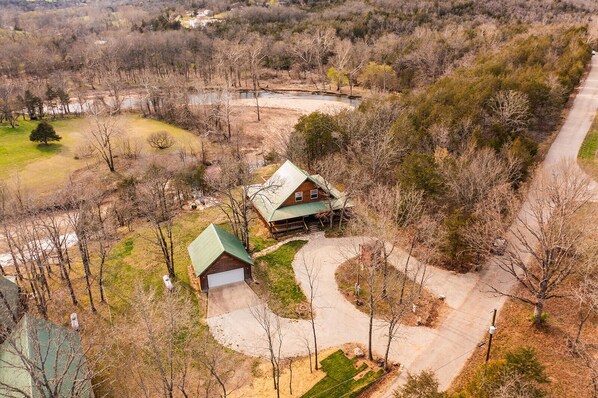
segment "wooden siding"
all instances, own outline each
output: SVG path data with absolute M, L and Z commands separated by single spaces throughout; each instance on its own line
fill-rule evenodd
M 304 203 L 316 202 L 324 200 L 326 194 L 322 190 L 318 188 L 319 194 L 317 199 L 311 199 L 310 195 L 310 191 L 317 188 L 316 184 L 309 180 L 307 180 L 301 184 L 281 205 L 280 208 L 299 204 Z M 303 194 L 303 200 L 299 202 L 295 202 L 295 192 L 299 192 L 300 190 Z
M 209 274 L 211 274 L 228 271 L 239 268 L 244 267 L 244 277 L 246 281 L 252 279 L 251 269 L 251 265 L 248 264 L 226 253 L 223 253 L 200 277 L 200 285 L 202 291 L 207 291 L 209 287 L 207 278 Z

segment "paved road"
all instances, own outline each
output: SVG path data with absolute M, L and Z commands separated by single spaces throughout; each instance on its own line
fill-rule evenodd
M 488 293 L 489 285 L 505 290 L 512 288 L 514 284 L 513 278 L 501 271 L 491 259 L 478 274 L 459 275 L 433 268 L 426 286 L 435 293 L 447 295 L 448 313 L 436 329 L 421 327 L 402 327 L 398 338 L 392 346 L 390 357 L 394 361 L 400 361 L 409 372 L 418 372 L 425 369 L 433 369 L 437 374 L 441 388 L 447 388 L 461 370 L 471 354 L 485 337 L 493 308 L 500 310 L 506 299 Z M 337 346 L 347 342 L 358 342 L 365 345 L 367 341 L 367 317 L 347 302 L 337 290 L 334 273 L 338 265 L 355 254 L 359 241 L 353 238 L 326 239 L 320 236 L 311 239 L 292 263 L 302 288 L 308 290 L 303 264 L 314 264 L 319 270 L 318 292 L 314 301 L 317 311 L 317 321 L 319 346 L 323 348 Z M 563 159 L 575 159 L 580 145 L 588 131 L 598 106 L 598 59 L 594 56 L 590 73 L 582 85 L 562 128 L 546 156 L 544 168 L 549 171 Z M 214 336 L 223 344 L 249 355 L 262 356 L 267 353 L 262 331 L 252 315 L 249 306 L 208 318 L 207 322 Z M 309 322 L 281 319 L 284 340 L 282 350 L 284 356 L 307 355 L 304 340 L 310 336 Z M 374 349 L 380 356 L 383 352 L 385 337 L 383 326 L 379 321 L 375 327 Z M 390 397 L 393 390 L 404 380 L 406 371 L 384 392 L 377 397 Z M 528 201 L 522 207 L 519 218 L 524 220 L 528 219 Z M 397 264 L 401 264 L 403 253 L 392 260 Z M 244 297 L 245 302 L 251 303 L 255 298 Z M 521 226 L 517 223 L 512 226 L 513 231 Z

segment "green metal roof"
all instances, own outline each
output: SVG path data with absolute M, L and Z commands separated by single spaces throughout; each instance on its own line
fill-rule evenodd
M 263 185 L 256 185 L 248 187 L 248 195 L 252 198 L 252 203 L 266 221 L 270 222 L 279 221 L 287 219 L 312 215 L 323 212 L 329 211 L 329 204 L 325 200 L 316 202 L 304 203 L 290 206 L 280 207 L 285 200 L 290 197 L 307 178 L 322 190 L 329 193 L 334 199 L 331 206 L 335 210 L 342 208 L 345 203 L 345 195 L 333 187 L 328 188 L 328 184 L 324 178 L 319 175 L 310 175 L 287 160 Z M 345 205 L 350 208 L 350 202 Z
M 237 237 L 214 224 L 211 224 L 189 245 L 188 250 L 196 275 L 199 276 L 204 273 L 224 252 L 248 264 L 253 265 L 253 262 L 241 242 Z
M 302 183 L 309 179 L 316 183 L 307 172 L 298 167 L 288 160 L 262 185 L 262 192 L 260 192 L 260 196 L 266 196 L 273 209 L 276 209 L 280 207 L 284 201 L 292 195 Z
M 13 316 L 18 318 L 20 306 L 19 288 L 14 282 L 7 278 L 0 276 L 0 325 L 4 326 L 11 329 L 15 326 Z
M 3 397 L 21 397 L 44 398 L 54 393 L 36 383 L 44 378 L 49 381 L 50 388 L 58 390 L 58 395 L 52 395 L 61 398 L 73 397 L 82 398 L 93 398 L 93 392 L 78 333 L 44 320 L 25 314 L 14 331 L 0 347 L 0 388 Z
M 313 215 L 320 213 L 328 212 L 330 209 L 328 203 L 320 201 L 318 202 L 314 202 L 304 203 L 296 205 L 283 207 L 274 211 L 269 221 L 279 221 L 293 218 L 302 217 Z M 337 210 L 342 207 L 340 201 L 336 200 L 332 202 L 333 206 L 333 210 Z

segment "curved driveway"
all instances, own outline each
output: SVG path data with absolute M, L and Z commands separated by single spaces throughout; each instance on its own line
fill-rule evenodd
M 481 272 L 476 274 L 458 275 L 439 269 L 432 269 L 426 287 L 435 293 L 446 295 L 449 309 L 436 329 L 421 327 L 402 327 L 391 349 L 391 359 L 400 361 L 410 373 L 432 368 L 437 374 L 441 388 L 446 388 L 459 373 L 470 355 L 485 337 L 493 308 L 501 309 L 505 301 L 505 297 L 497 297 L 487 292 L 487 286 L 492 285 L 504 291 L 514 287 L 514 280 L 500 270 L 491 258 Z M 346 259 L 355 255 L 355 248 L 359 241 L 353 238 L 326 239 L 320 236 L 312 238 L 295 259 L 293 266 L 303 289 L 307 292 L 303 264 L 315 264 L 319 269 L 319 284 L 316 298 L 318 338 L 320 348 L 333 347 L 349 342 L 367 343 L 368 317 L 349 304 L 338 291 L 334 275 L 335 268 Z M 565 122 L 545 158 L 544 169 L 550 170 L 563 159 L 575 160 L 580 146 L 590 127 L 598 106 L 598 57 L 592 57 L 590 73 L 582 83 Z M 223 344 L 249 355 L 260 356 L 266 354 L 263 333 L 247 307 L 227 314 L 208 318 L 207 322 L 214 336 Z M 284 356 L 306 355 L 305 336 L 310 336 L 309 322 L 281 319 L 284 338 L 282 349 Z M 376 325 L 374 349 L 380 356 L 383 352 L 385 333 L 380 322 Z M 377 397 L 392 397 L 392 391 L 403 381 L 405 372 L 383 392 Z M 527 219 L 527 202 L 520 211 L 520 218 Z M 518 224 L 513 224 L 512 229 L 519 228 Z
M 348 259 L 354 257 L 363 238 L 339 238 L 329 239 L 320 234 L 315 234 L 308 238 L 309 242 L 300 251 L 292 264 L 300 284 L 304 291 L 310 291 L 304 266 L 314 267 L 317 274 L 317 283 L 314 304 L 317 313 L 316 321 L 318 344 L 320 349 L 339 346 L 345 343 L 356 342 L 367 347 L 369 318 L 345 299 L 338 289 L 335 277 L 336 268 Z M 452 346 L 465 347 L 479 343 L 477 339 L 461 329 L 473 325 L 479 328 L 484 328 L 490 318 L 459 311 L 458 324 L 450 326 L 451 332 L 441 336 L 438 330 L 421 326 L 417 327 L 402 326 L 391 347 L 390 358 L 409 367 L 419 356 L 429 352 L 435 341 L 441 338 Z M 264 332 L 253 316 L 250 306 L 230 312 L 208 317 L 207 322 L 213 334 L 222 344 L 251 356 L 267 356 L 267 349 Z M 468 300 L 471 295 L 478 296 L 476 288 L 479 282 L 479 275 L 473 274 L 463 275 L 432 267 L 428 267 L 425 285 L 427 289 L 438 295 L 446 295 L 446 302 L 450 308 L 459 308 Z M 280 322 L 283 333 L 282 356 L 308 355 L 304 339 L 311 341 L 311 324 L 304 320 L 293 320 L 281 318 Z M 383 322 L 376 320 L 374 330 L 374 350 L 380 357 L 385 352 L 386 332 Z M 391 256 L 391 261 L 396 267 L 404 264 L 405 254 L 401 252 Z M 248 287 L 242 295 L 254 296 L 253 301 L 244 297 L 245 302 L 257 304 L 258 299 Z M 412 258 L 410 267 L 417 268 L 417 261 Z

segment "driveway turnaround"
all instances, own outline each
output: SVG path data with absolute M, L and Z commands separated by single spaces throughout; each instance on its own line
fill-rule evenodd
M 493 309 L 501 309 L 506 299 L 489 293 L 489 285 L 504 291 L 514 288 L 515 280 L 499 268 L 492 257 L 482 268 L 482 272 L 459 275 L 429 266 L 426 287 L 435 294 L 444 295 L 449 309 L 436 328 L 402 326 L 390 350 L 391 360 L 400 362 L 408 372 L 416 373 L 429 368 L 436 372 L 442 389 L 447 388 L 463 367 L 472 352 L 476 350 L 487 334 Z M 314 299 L 318 345 L 320 349 L 337 346 L 354 341 L 367 346 L 368 336 L 368 317 L 346 301 L 338 290 L 334 273 L 340 264 L 356 255 L 358 246 L 364 240 L 357 238 L 326 239 L 321 235 L 314 235 L 298 254 L 293 264 L 297 279 L 304 291 L 308 291 L 305 265 L 318 269 L 317 291 Z M 596 56 L 592 58 L 590 73 L 582 83 L 565 122 L 544 160 L 544 170 L 551 171 L 562 159 L 575 161 L 580 146 L 590 127 L 598 106 L 598 60 Z M 223 313 L 212 311 L 207 321 L 214 336 L 223 344 L 248 355 L 257 356 L 267 356 L 267 348 L 264 331 L 255 319 L 250 306 Z M 286 319 L 279 319 L 283 337 L 282 356 L 307 355 L 306 341 L 311 342 L 311 326 L 309 322 Z M 377 321 L 374 328 L 373 347 L 379 357 L 384 353 L 386 335 L 383 321 Z M 405 379 L 406 371 L 402 373 L 384 392 L 378 393 L 377 397 L 391 397 L 393 392 Z M 529 202 L 525 202 L 519 214 L 520 219 L 529 221 Z M 403 252 L 391 258 L 394 265 L 400 267 L 406 257 Z M 515 222 L 510 231 L 518 229 L 522 226 Z M 529 194 L 534 195 L 533 183 Z M 597 194 L 596 183 L 591 184 Z
M 315 301 L 318 348 L 323 349 L 353 342 L 367 346 L 369 318 L 345 299 L 338 289 L 334 274 L 339 265 L 357 255 L 359 246 L 364 238 L 341 238 L 329 239 L 320 234 L 314 234 L 296 256 L 293 265 L 298 282 L 305 292 L 309 291 L 305 267 L 313 267 L 317 274 Z M 391 361 L 399 361 L 408 368 L 419 357 L 430 351 L 439 340 L 452 348 L 447 355 L 458 355 L 479 343 L 480 339 L 467 333 L 468 326 L 484 331 L 491 318 L 489 311 L 480 314 L 448 309 L 449 316 L 457 314 L 440 335 L 437 328 L 402 326 L 391 347 L 390 354 Z M 223 344 L 251 356 L 268 356 L 264 331 L 253 315 L 251 305 L 224 313 L 213 310 L 213 306 L 209 304 L 208 324 L 214 336 Z M 475 288 L 480 282 L 480 274 L 459 275 L 445 270 L 428 267 L 425 287 L 437 295 L 444 295 L 448 307 L 461 308 L 466 304 L 483 302 L 485 295 Z M 305 343 L 313 341 L 310 321 L 279 318 L 283 337 L 282 355 L 286 357 L 309 354 Z M 376 355 L 382 357 L 387 337 L 384 321 L 374 321 L 373 345 Z M 391 257 L 391 264 L 401 268 L 406 258 L 406 254 L 401 252 Z M 252 293 L 241 292 L 241 301 L 248 302 Z M 418 267 L 418 261 L 412 258 L 410 267 Z M 235 299 L 227 293 L 226 301 Z M 227 306 L 220 303 L 217 307 Z M 488 308 L 494 308 L 490 302 Z

